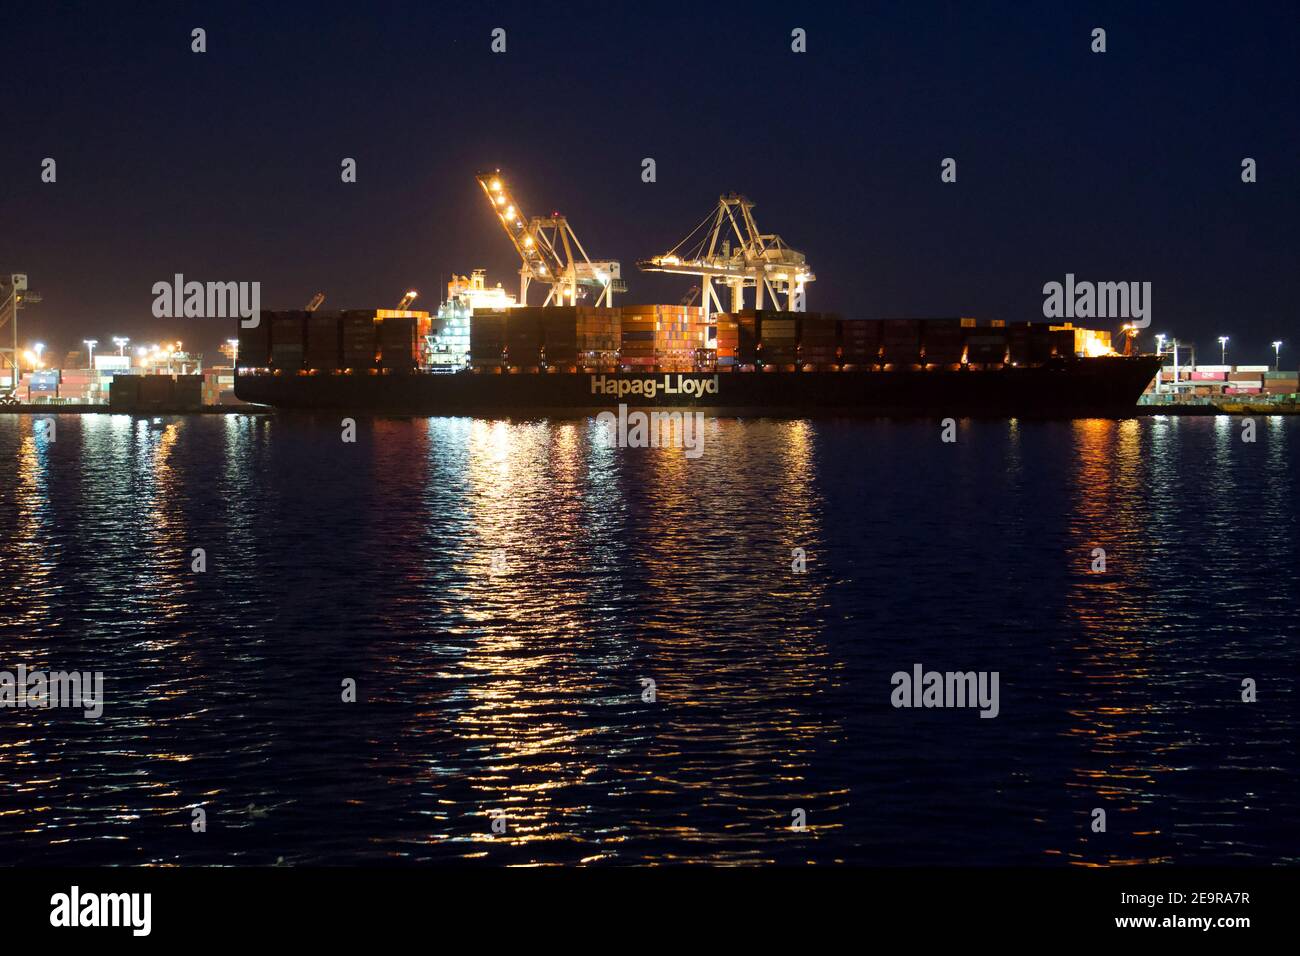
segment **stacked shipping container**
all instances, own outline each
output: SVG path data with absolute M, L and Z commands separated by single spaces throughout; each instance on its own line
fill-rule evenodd
M 800 320 L 800 334 L 799 361 L 802 368 L 809 370 L 817 370 L 835 368 L 839 360 L 839 333 L 840 321 L 833 316 L 816 313 L 806 313 Z
M 928 320 L 921 323 L 922 349 L 922 359 L 927 366 L 946 366 L 960 364 L 966 347 L 967 329 L 961 318 Z
M 496 313 L 476 312 L 470 320 L 470 366 L 476 369 L 500 372 L 505 361 L 506 335 L 506 313 Z
M 549 371 L 575 371 L 579 369 L 612 370 L 617 367 L 621 328 L 621 309 L 578 306 L 571 308 L 549 308 L 542 311 L 543 343 L 544 360 Z
M 921 321 L 913 319 L 888 319 L 883 321 L 881 330 L 882 356 L 886 365 L 896 367 L 910 367 L 920 363 L 920 343 Z
M 758 335 L 758 359 L 764 369 L 770 370 L 793 371 L 798 359 L 798 314 L 762 311 L 756 314 Z
M 620 363 L 623 367 L 636 371 L 649 371 L 654 369 L 656 362 L 656 335 L 658 318 L 655 306 L 623 306 L 621 310 L 620 341 Z
M 1071 356 L 1092 333 L 1040 323 L 978 323 L 972 318 L 932 319 L 842 320 L 830 314 L 753 310 L 715 316 L 712 327 L 706 328 L 699 307 L 636 305 L 618 308 L 572 307 L 522 307 L 499 312 L 477 311 L 470 322 L 471 367 L 481 370 L 521 372 L 603 370 L 767 370 L 949 367 L 964 362 L 976 367 L 1042 363 L 1056 356 Z M 373 309 L 325 313 L 265 312 L 258 328 L 239 330 L 241 368 L 271 368 L 281 372 L 357 370 L 411 371 L 421 366 L 430 320 L 422 314 L 390 314 L 378 321 Z M 1228 384 L 1236 389 L 1263 388 L 1261 371 Z M 1279 393 L 1294 386 L 1292 379 L 1280 378 L 1268 390 Z
M 203 375 L 173 375 L 158 374 L 154 375 L 116 375 L 111 384 L 109 402 L 110 407 L 126 410 L 196 410 L 203 405 Z
M 396 371 L 412 371 L 418 366 L 420 355 L 420 330 L 418 318 L 411 316 L 389 316 L 379 322 L 380 365 L 384 369 Z
M 699 307 L 656 305 L 621 306 L 620 365 L 633 370 L 660 369 L 670 371 L 687 371 L 695 368 L 699 352 L 707 346 L 707 331 L 703 323 L 702 311 Z
M 541 307 L 525 307 L 510 310 L 506 313 L 505 330 L 505 346 L 507 366 L 513 371 L 534 372 L 540 370 L 542 359 L 543 333 Z
M 275 369 L 293 372 L 302 369 L 305 357 L 306 323 L 308 314 L 305 310 L 284 312 L 262 313 L 261 324 L 269 321 L 270 331 L 270 366 Z
M 875 365 L 880 359 L 882 326 L 880 322 L 860 320 L 861 321 L 843 321 L 840 326 L 841 332 L 841 358 L 845 367 L 857 369 Z
M 716 367 L 724 371 L 733 369 L 739 362 L 739 349 L 740 343 L 739 324 L 733 316 L 722 314 L 713 318 L 715 322 L 713 336 L 716 345 L 715 356 Z
M 306 324 L 305 367 L 309 369 L 326 370 L 333 370 L 341 367 L 341 312 L 314 312 L 307 315 Z
M 378 328 L 374 310 L 345 310 L 339 315 L 340 333 L 340 360 L 343 368 L 355 370 L 368 370 L 376 367 L 379 353 Z

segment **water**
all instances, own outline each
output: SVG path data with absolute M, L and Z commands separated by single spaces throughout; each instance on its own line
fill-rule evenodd
M 1300 420 L 1257 418 L 1258 441 L 1242 443 L 1235 419 L 960 423 L 957 444 L 941 444 L 937 422 L 708 421 L 704 457 L 689 462 L 680 451 L 600 448 L 590 422 L 495 422 L 467 419 L 360 419 L 356 444 L 342 444 L 337 418 L 59 416 L 55 442 L 29 416 L 1 416 L 0 669 L 103 670 L 107 699 L 101 720 L 70 710 L 0 710 L 0 863 L 321 864 L 479 860 L 502 864 L 600 862 L 1056 864 L 1296 862 L 1297 515 Z M 975 709 L 894 709 L 890 676 L 918 662 L 931 669 L 998 671 L 1000 715 L 982 720 Z M 1243 677 L 1257 681 L 1258 702 L 1241 702 Z M 792 573 L 792 548 L 806 549 L 807 573 Z M 505 810 L 506 834 L 493 835 L 489 811 Z M 1089 830 L 1096 807 L 1107 810 L 1107 832 Z M 207 832 L 192 832 L 193 807 L 205 808 Z M 343 680 L 356 680 L 359 701 L 343 703 Z M 1106 573 L 1090 571 L 1096 547 L 1106 549 Z M 206 572 L 192 572 L 193 548 L 205 549 Z M 807 832 L 790 830 L 796 808 L 806 812 Z

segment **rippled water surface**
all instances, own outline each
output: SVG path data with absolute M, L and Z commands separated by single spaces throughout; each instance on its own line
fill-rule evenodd
M 108 698 L 98 721 L 71 710 L 0 709 L 0 863 L 313 864 L 484 860 L 495 863 L 654 862 L 1072 863 L 1297 861 L 1297 575 L 1300 421 L 1259 418 L 1253 445 L 1230 418 L 1055 422 L 961 421 L 956 445 L 940 443 L 937 422 L 709 420 L 704 454 L 602 447 L 593 422 L 502 422 L 465 419 L 360 419 L 356 444 L 342 443 L 337 419 L 277 416 L 59 416 L 55 441 L 28 416 L 0 415 L 0 669 L 103 670 Z M 974 709 L 894 709 L 891 674 L 924 668 L 999 672 L 1000 715 L 982 720 Z M 1090 831 L 1092 809 L 1107 810 L 1107 832 Z M 1257 703 L 1242 703 L 1242 679 L 1257 681 Z M 792 549 L 806 549 L 807 573 L 792 572 Z M 192 832 L 193 808 L 206 810 L 207 832 Z M 491 832 L 492 810 L 505 811 L 506 834 Z M 191 571 L 193 548 L 205 549 L 206 572 Z M 356 680 L 358 702 L 342 701 L 344 679 Z M 1105 548 L 1106 572 L 1092 572 L 1094 548 Z M 795 810 L 806 812 L 807 831 L 791 830 Z

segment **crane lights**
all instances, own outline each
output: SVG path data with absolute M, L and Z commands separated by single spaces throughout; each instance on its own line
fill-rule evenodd
M 478 176 L 478 181 L 521 259 L 521 287 L 519 304 L 526 305 L 528 284 L 536 278 L 551 286 L 544 305 L 574 304 L 589 289 L 597 291 L 595 305 L 612 305 L 613 292 L 623 289 L 620 264 L 614 260 L 591 262 L 566 217 L 554 213 L 548 217 L 528 217 L 512 196 L 498 173 Z

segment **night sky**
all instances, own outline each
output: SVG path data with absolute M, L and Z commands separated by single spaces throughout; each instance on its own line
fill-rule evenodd
M 286 4 L 22 4 L 7 6 L 0 55 L 8 128 L 0 140 L 0 272 L 24 271 L 45 300 L 25 313 L 21 339 L 65 351 L 86 337 L 178 338 L 209 349 L 231 333 L 232 322 L 153 319 L 151 285 L 180 271 L 189 279 L 261 281 L 264 308 L 300 308 L 318 288 L 331 308 L 391 306 L 412 286 L 433 307 L 449 274 L 487 266 L 490 278 L 517 292 L 519 263 L 473 178 L 480 169 L 501 167 L 530 215 L 563 211 L 593 258 L 620 258 L 631 290 L 622 301 L 678 301 L 692 281 L 637 273 L 634 260 L 669 250 L 729 190 L 755 200 L 758 224 L 806 253 L 817 274 L 808 307 L 857 317 L 970 315 L 1011 319 L 1041 319 L 1043 283 L 1064 278 L 1153 282 L 1153 331 L 1199 342 L 1202 361 L 1218 361 L 1216 335 L 1232 335 L 1229 360 L 1265 361 L 1276 337 L 1300 347 L 1300 132 L 1300 18 L 1295 4 L 719 4 Z M 958 183 L 940 183 L 940 160 L 957 158 Z M 1091 29 L 1107 28 L 1108 53 L 1090 53 Z M 1258 160 L 1258 183 L 1241 183 L 1242 157 Z M 490 53 L 490 31 L 506 28 L 508 53 Z M 790 52 L 792 28 L 808 30 L 808 53 Z M 358 183 L 340 182 L 342 158 L 358 160 Z M 191 29 L 207 29 L 208 53 L 191 53 Z M 42 158 L 57 159 L 57 183 L 40 182 Z M 658 182 L 641 182 L 642 158 L 656 159 Z

